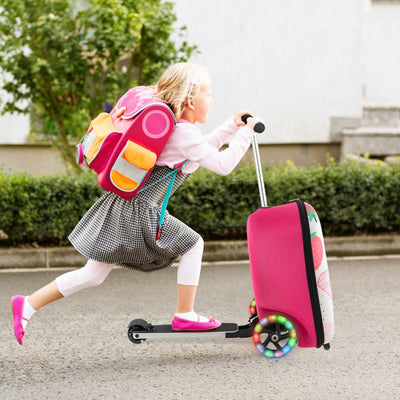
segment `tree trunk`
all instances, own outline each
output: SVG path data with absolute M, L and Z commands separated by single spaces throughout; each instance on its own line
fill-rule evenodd
M 59 143 L 55 143 L 60 152 L 68 174 L 73 174 L 77 175 L 83 172 L 82 170 L 76 161 L 76 157 L 74 153 L 74 148 L 69 144 L 68 136 L 62 123 L 57 120 L 53 120 L 54 123 L 58 132 L 56 139 Z

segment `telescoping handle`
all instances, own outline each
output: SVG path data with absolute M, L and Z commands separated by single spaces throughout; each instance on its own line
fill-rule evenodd
M 261 207 L 264 208 L 268 207 L 266 194 L 263 175 L 258 143 L 256 135 L 252 135 L 252 145 L 257 176 L 259 192 L 260 195 Z M 242 121 L 251 127 L 255 132 L 260 133 L 264 132 L 265 128 L 265 124 L 258 118 L 253 118 L 250 114 L 246 114 L 242 116 Z

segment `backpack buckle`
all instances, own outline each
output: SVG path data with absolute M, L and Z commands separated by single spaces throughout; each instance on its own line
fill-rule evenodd
M 178 175 L 181 175 L 184 167 L 189 161 L 190 160 L 186 160 L 182 162 L 175 165 L 174 168 L 174 169 L 178 169 L 177 170 Z

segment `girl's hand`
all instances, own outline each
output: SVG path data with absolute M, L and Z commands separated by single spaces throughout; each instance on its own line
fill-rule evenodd
M 242 116 L 248 114 L 253 115 L 251 111 L 247 110 L 239 110 L 235 116 L 234 115 L 234 120 L 235 124 L 239 127 L 244 126 L 245 124 L 242 120 Z

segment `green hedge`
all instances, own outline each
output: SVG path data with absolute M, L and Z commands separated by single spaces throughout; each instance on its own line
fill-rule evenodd
M 342 163 L 336 163 L 330 158 L 326 167 L 316 165 L 309 169 L 294 166 L 290 161 L 277 167 L 270 166 L 264 168 L 268 205 L 272 206 L 286 203 L 293 199 L 299 198 L 313 205 L 320 217 L 325 235 L 334 236 L 400 231 L 400 167 L 366 164 L 349 161 Z M 176 215 L 198 229 L 208 239 L 231 238 L 246 238 L 246 222 L 249 214 L 260 207 L 260 203 L 254 166 L 240 167 L 227 177 L 220 177 L 205 170 L 198 171 L 186 184 L 186 190 L 179 191 L 172 199 L 170 209 Z
M 25 173 L 13 173 L 7 174 L 0 171 L 0 229 L 8 236 L 8 240 L 0 241 L 1 245 L 13 245 L 25 243 L 31 243 L 60 245 L 68 243 L 67 236 L 84 213 L 99 196 L 102 191 L 98 186 L 94 175 L 90 173 L 77 177 L 73 177 L 62 175 L 31 176 Z
M 269 166 L 264 168 L 264 172 L 269 206 L 285 203 L 298 197 L 312 204 L 317 211 L 322 222 L 325 235 L 330 236 L 361 234 L 371 234 L 400 231 L 400 167 L 366 164 L 349 161 L 339 164 L 330 159 L 326 167 L 316 165 L 309 169 L 298 167 L 288 162 L 277 167 Z M 0 171 L 0 229 L 8 235 L 8 240 L 1 241 L 1 245 L 14 245 L 24 243 L 31 243 L 59 245 L 68 244 L 67 236 L 84 213 L 102 193 L 93 174 L 89 173 L 76 177 L 51 175 L 36 177 L 23 173 L 8 174 Z M 171 213 L 198 231 L 206 240 L 217 239 L 245 239 L 247 216 L 260 207 L 255 171 L 253 165 L 245 165 L 238 168 L 227 177 L 222 177 L 203 169 L 195 173 L 171 198 L 168 208 Z

